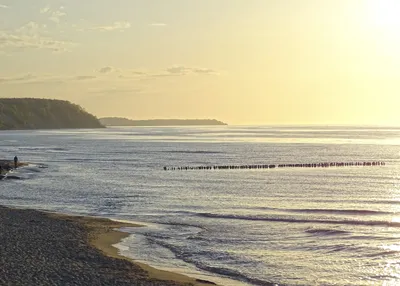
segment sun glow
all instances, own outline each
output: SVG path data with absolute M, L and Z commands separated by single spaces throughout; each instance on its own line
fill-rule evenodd
M 371 15 L 370 19 L 375 26 L 376 26 L 395 33 L 399 33 L 400 27 L 400 1 L 396 0 L 369 0 L 367 4 L 369 14 Z

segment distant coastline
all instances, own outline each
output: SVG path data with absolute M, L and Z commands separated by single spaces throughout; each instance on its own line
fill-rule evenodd
M 125 118 L 119 117 L 105 117 L 99 119 L 101 123 L 106 126 L 200 126 L 229 125 L 226 123 L 222 122 L 215 119 L 162 119 L 140 120 L 133 120 Z

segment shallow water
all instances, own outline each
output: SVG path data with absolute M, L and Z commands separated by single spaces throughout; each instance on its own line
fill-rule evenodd
M 0 158 L 12 158 L 16 153 L 22 161 L 33 162 L 30 166 L 15 172 L 23 177 L 23 181 L 2 181 L 0 185 L 0 204 L 29 207 L 69 213 L 91 215 L 141 222 L 147 227 L 124 229 L 133 234 L 119 245 L 123 254 L 159 267 L 177 270 L 228 285 L 265 285 L 269 282 L 284 285 L 398 285 L 400 281 L 400 204 L 399 175 L 400 129 L 364 127 L 306 127 L 225 126 L 219 127 L 117 128 L 99 130 L 10 131 L 0 133 Z M 178 166 L 350 162 L 356 161 L 386 161 L 386 166 L 326 168 L 290 168 L 257 170 L 163 171 L 163 166 Z

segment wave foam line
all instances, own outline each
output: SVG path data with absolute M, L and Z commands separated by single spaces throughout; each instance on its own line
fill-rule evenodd
M 373 226 L 396 227 L 400 227 L 400 222 L 384 221 L 374 221 L 352 220 L 330 220 L 306 219 L 284 218 L 277 218 L 269 217 L 253 216 L 231 215 L 218 214 L 206 213 L 198 213 L 197 216 L 208 218 L 225 219 L 239 220 L 260 221 L 278 222 L 299 223 L 329 224 L 346 225 L 356 225 Z

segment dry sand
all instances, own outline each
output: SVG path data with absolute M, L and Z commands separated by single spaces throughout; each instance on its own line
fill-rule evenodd
M 8 208 L 0 206 L 0 285 L 141 285 L 146 286 L 171 285 L 211 285 L 215 283 L 201 281 L 178 274 L 159 270 L 140 263 L 135 263 L 119 255 L 117 249 L 111 245 L 118 242 L 129 234 L 114 230 L 117 228 L 135 225 L 103 219 L 88 217 L 69 216 L 32 210 Z

